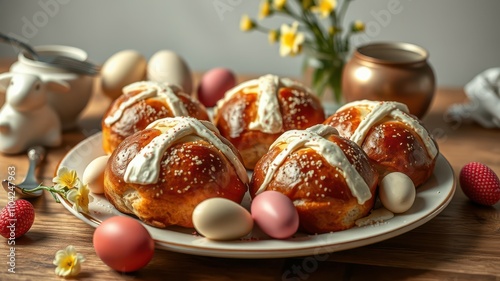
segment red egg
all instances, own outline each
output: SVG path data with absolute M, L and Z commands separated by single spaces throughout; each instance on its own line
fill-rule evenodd
M 106 220 L 99 225 L 96 229 L 93 236 L 93 244 L 97 255 L 105 264 L 114 269 L 121 272 L 130 272 L 138 270 L 148 264 L 153 257 L 155 244 L 151 236 L 145 227 L 138 221 L 129 217 L 123 216 L 116 216 Z
M 214 68 L 205 73 L 202 77 L 198 86 L 197 91 L 198 98 L 201 103 L 207 107 L 212 107 L 216 105 L 217 101 L 223 98 L 226 91 L 232 88 L 236 85 L 236 78 L 232 71 L 228 69 L 224 68 Z
M 285 195 L 276 191 L 264 191 L 254 198 L 251 204 L 251 213 L 254 220 L 259 227 L 268 235 L 274 238 L 281 239 L 285 239 L 290 237 L 297 232 L 299 224 L 299 218 L 298 213 L 292 201 Z

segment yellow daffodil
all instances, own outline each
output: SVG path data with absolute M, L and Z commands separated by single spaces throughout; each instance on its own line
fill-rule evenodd
M 286 4 L 287 1 L 285 0 L 273 0 L 273 7 L 277 10 L 282 10 Z
M 294 56 L 299 53 L 300 53 L 302 45 L 305 39 L 304 33 L 298 32 L 298 22 L 294 22 L 291 26 L 284 24 L 281 27 L 280 34 L 280 56 Z
M 255 26 L 255 24 L 250 18 L 248 15 L 243 15 L 240 21 L 240 29 L 243 31 L 248 31 L 252 30 Z
M 87 184 L 80 184 L 77 189 L 72 189 L 66 193 L 66 199 L 72 203 L 73 203 L 73 209 L 79 212 L 87 213 L 89 212 L 88 207 L 88 206 L 91 201 L 92 197 L 89 196 L 90 191 Z
M 265 18 L 271 14 L 271 8 L 270 4 L 268 0 L 263 0 L 260 5 L 259 12 L 259 19 L 261 19 Z
M 304 59 L 308 66 L 312 66 L 312 87 L 318 96 L 329 92 L 333 93 L 335 102 L 341 103 L 342 99 L 340 87 L 342 68 L 349 53 L 351 44 L 351 37 L 358 35 L 367 28 L 362 21 L 354 21 L 348 26 L 342 26 L 348 6 L 353 1 L 347 0 L 298 0 L 294 1 L 280 0 L 259 0 L 258 21 L 245 15 L 240 22 L 240 28 L 244 31 L 252 30 L 265 33 L 270 44 L 279 43 L 279 52 L 281 56 L 295 56 L 306 50 L 311 50 Z M 267 19 L 275 15 L 287 18 L 292 21 L 297 21 L 292 24 L 288 21 L 280 27 L 267 27 L 262 19 Z M 309 63 L 311 61 L 319 62 L 314 65 Z
M 278 31 L 276 30 L 270 30 L 268 34 L 268 40 L 270 44 L 273 44 L 277 42 L 279 35 Z
M 75 248 L 71 244 L 64 249 L 57 251 L 54 259 L 53 264 L 56 265 L 55 274 L 59 276 L 66 277 L 73 277 L 77 275 L 81 270 L 81 263 L 85 262 L 85 257 L 81 254 L 76 252 Z
M 327 17 L 335 10 L 336 6 L 337 5 L 336 0 L 319 0 L 319 2 L 317 6 L 315 6 L 311 7 L 311 11 L 315 13 L 319 13 L 322 18 L 326 18 Z
M 78 184 L 79 180 L 77 174 L 75 170 L 69 170 L 69 169 L 65 167 L 63 167 L 58 170 L 56 177 L 53 178 L 54 188 L 57 189 L 62 189 L 66 188 L 71 189 L 75 187 Z
M 354 21 L 351 27 L 351 30 L 354 32 L 363 32 L 365 29 L 365 24 L 361 21 L 357 20 L 355 21 Z

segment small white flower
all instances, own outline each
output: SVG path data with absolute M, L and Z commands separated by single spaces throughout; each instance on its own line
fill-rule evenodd
M 54 259 L 53 264 L 56 265 L 55 274 L 59 276 L 66 277 L 72 277 L 77 275 L 81 270 L 81 263 L 85 262 L 85 257 L 81 254 L 76 252 L 75 248 L 71 244 L 64 249 L 57 251 Z

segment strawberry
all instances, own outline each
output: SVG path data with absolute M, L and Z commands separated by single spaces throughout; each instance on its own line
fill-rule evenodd
M 493 170 L 481 163 L 476 162 L 472 162 L 465 165 L 460 172 L 459 179 L 461 187 L 464 193 L 469 199 L 478 204 L 490 206 L 496 204 L 500 199 L 500 180 Z
M 6 238 L 12 239 L 17 238 L 25 234 L 31 227 L 34 221 L 35 212 L 33 205 L 28 201 L 23 199 L 19 199 L 14 201 L 10 201 L 0 212 L 0 235 Z

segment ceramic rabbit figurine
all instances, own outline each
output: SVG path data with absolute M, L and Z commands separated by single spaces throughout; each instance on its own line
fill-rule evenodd
M 61 125 L 61 121 L 52 107 L 48 104 L 47 97 L 47 91 L 63 92 L 67 92 L 70 87 L 68 83 L 61 81 L 47 80 L 43 81 L 39 76 L 33 74 L 15 73 L 12 72 L 0 74 L 0 87 L 6 88 L 6 94 L 4 106 L 0 110 L 0 152 L 7 154 L 16 154 L 26 151 L 30 146 L 37 145 L 47 146 L 51 147 L 60 145 L 62 140 L 61 137 L 62 132 Z

